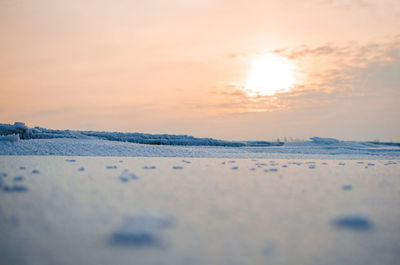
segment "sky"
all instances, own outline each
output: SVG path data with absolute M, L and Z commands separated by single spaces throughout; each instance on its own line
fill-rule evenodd
M 400 141 L 400 0 L 283 0 L 279 1 L 233 0 L 80 0 L 0 0 L 0 123 L 24 122 L 28 125 L 59 129 L 97 130 L 181 134 L 230 140 L 306 139 L 315 136 L 354 140 Z M 295 80 L 288 89 L 278 91 L 274 94 L 249 93 L 249 78 L 256 60 L 272 57 L 289 63 Z M 286 79 L 273 65 L 259 69 L 264 81 Z

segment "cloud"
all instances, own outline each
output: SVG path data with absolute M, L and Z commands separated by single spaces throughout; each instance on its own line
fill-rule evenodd
M 358 9 L 360 9 L 372 7 L 375 5 L 370 1 L 366 0 L 319 0 L 318 3 L 322 5 L 327 5 L 332 6 L 338 8 L 349 10 Z
M 381 41 L 364 44 L 356 42 L 351 42 L 343 46 L 338 46 L 330 43 L 317 47 L 311 47 L 303 46 L 289 50 L 289 49 L 274 52 L 300 63 L 307 61 L 309 62 L 308 71 L 308 77 L 309 81 L 306 83 L 306 87 L 322 90 L 325 88 L 331 88 L 327 90 L 350 90 L 369 89 L 365 87 L 362 88 L 355 86 L 355 82 L 361 77 L 359 76 L 372 75 L 377 72 L 376 68 L 384 69 L 397 64 L 400 60 L 400 34 L 385 42 Z M 313 63 L 317 67 L 312 67 Z
M 244 91 L 243 84 L 237 83 L 225 84 L 212 92 L 213 97 L 219 98 L 220 102 L 212 107 L 227 112 L 266 112 L 305 109 L 309 106 L 315 107 L 330 104 L 336 104 L 342 101 L 350 101 L 357 98 L 372 97 L 384 92 L 387 97 L 398 95 L 400 88 L 400 45 L 400 34 L 388 39 L 368 43 L 350 42 L 345 45 L 338 45 L 330 43 L 315 47 L 310 47 L 305 45 L 293 48 L 280 48 L 272 50 L 271 52 L 297 62 L 305 77 L 302 83 L 295 86 L 288 93 L 279 93 L 272 96 L 248 96 Z M 256 52 L 252 54 L 244 53 L 235 53 L 229 58 L 247 57 L 249 58 L 262 53 Z
M 305 45 L 292 49 L 274 49 L 272 52 L 282 55 L 290 59 L 299 59 L 306 56 L 331 57 L 341 60 L 345 59 L 348 62 L 358 63 L 369 62 L 372 60 L 380 60 L 387 61 L 393 53 L 397 54 L 400 48 L 400 34 L 391 38 L 391 40 L 386 42 L 382 41 L 378 41 L 365 44 L 361 44 L 355 41 L 350 42 L 346 45 L 338 46 L 332 43 L 327 43 L 321 46 L 312 48 Z

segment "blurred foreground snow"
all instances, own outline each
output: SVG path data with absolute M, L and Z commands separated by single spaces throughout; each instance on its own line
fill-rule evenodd
M 359 160 L 247 159 L 124 157 L 4 156 L 0 156 L 0 263 L 7 265 L 41 265 L 64 264 L 107 265 L 111 264 L 126 265 L 136 264 L 193 265 L 272 264 L 277 265 L 298 264 L 310 265 L 333 264 L 360 265 L 397 265 L 399 260 L 400 196 L 400 160 Z

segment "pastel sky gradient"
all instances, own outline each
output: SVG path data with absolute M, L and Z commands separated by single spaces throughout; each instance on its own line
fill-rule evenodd
M 305 138 L 315 136 L 355 140 L 400 141 L 400 0 L 284 0 L 280 1 L 256 0 L 69 0 L 0 0 L 0 123 L 24 122 L 31 126 L 40 126 L 48 128 L 190 134 L 194 136 L 241 140 L 269 140 L 281 137 Z M 296 63 L 299 81 L 290 91 L 268 96 L 250 96 L 242 90 L 252 61 L 265 54 L 276 54 Z

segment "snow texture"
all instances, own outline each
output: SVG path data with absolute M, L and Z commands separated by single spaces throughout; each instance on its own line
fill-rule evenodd
M 332 138 L 326 138 L 314 137 L 309 138 L 315 143 L 317 144 L 326 145 L 336 144 L 339 143 L 339 140 Z
M 152 214 L 147 213 L 143 213 L 135 216 L 128 216 L 124 218 L 123 222 L 119 228 L 115 231 L 113 233 L 111 237 L 111 243 L 117 245 L 123 245 L 135 247 L 162 247 L 162 237 L 161 233 L 164 229 L 172 227 L 174 223 L 174 219 L 169 216 L 163 216 Z
M 279 146 L 284 144 L 280 142 L 256 141 L 232 141 L 218 140 L 210 138 L 197 138 L 192 136 L 184 135 L 155 134 L 135 133 L 109 132 L 85 131 L 61 130 L 56 130 L 37 127 L 29 128 L 22 122 L 15 122 L 14 125 L 6 124 L 0 124 L 0 135 L 18 134 L 21 139 L 43 139 L 62 138 L 85 139 L 98 139 L 114 141 L 126 142 L 156 145 L 172 145 L 195 146 L 230 146 L 234 147 L 249 146 Z
M 22 140 L 18 142 L 0 141 L 0 155 L 53 155 L 76 156 L 117 156 L 121 157 L 128 156 L 153 157 L 182 157 L 247 158 L 293 158 L 338 159 L 395 159 L 400 157 L 400 147 L 395 146 L 381 145 L 364 142 L 340 142 L 336 144 L 322 145 L 310 141 L 306 142 L 302 142 L 288 143 L 282 146 L 260 147 L 251 147 L 247 146 L 239 147 L 213 146 L 184 146 L 162 145 L 148 145 L 125 142 L 121 142 L 104 140 L 74 139 L 68 138 L 58 138 L 56 139 L 38 139 Z
M 370 220 L 368 220 L 368 218 L 361 216 L 353 215 L 355 216 L 343 216 L 333 221 L 334 225 L 340 228 L 349 229 L 357 231 L 363 231 L 372 229 L 372 224 Z
M 131 172 L 127 169 L 125 169 L 121 174 L 119 177 L 122 182 L 127 182 L 131 180 L 135 180 L 139 178 L 132 172 Z
M 400 143 L 388 143 L 341 141 L 331 138 L 311 137 L 311 141 L 283 143 L 279 142 L 253 141 L 226 141 L 207 138 L 197 138 L 185 135 L 172 135 L 162 134 L 158 135 L 137 133 L 99 132 L 90 131 L 52 130 L 38 127 L 29 128 L 23 123 L 17 121 L 14 125 L 0 124 L 0 139 L 0 155 L 52 155 L 85 156 L 133 156 L 156 157 L 207 157 L 256 158 L 301 158 L 356 159 L 360 158 L 367 159 L 395 159 L 400 157 Z
M 17 142 L 21 139 L 20 138 L 18 134 L 12 134 L 10 135 L 0 136 L 0 142 Z
M 11 156 L 0 156 L 0 263 L 9 265 L 48 264 L 123 265 L 140 264 L 191 265 L 212 264 L 216 265 L 237 264 L 305 264 L 393 265 L 399 262 L 400 178 L 400 160 L 362 160 L 272 159 L 190 158 L 190 164 L 186 158 L 125 157 L 122 162 L 120 157 Z M 118 164 L 118 168 L 109 171 L 106 166 Z M 150 165 L 156 166 L 153 170 L 145 170 Z M 30 174 L 34 169 L 40 174 Z M 340 189 L 351 185 L 352 189 Z M 278 165 L 287 165 L 276 170 Z M 183 169 L 174 170 L 177 165 Z M 309 165 L 317 165 L 313 170 Z M 84 166 L 85 171 L 77 171 Z

